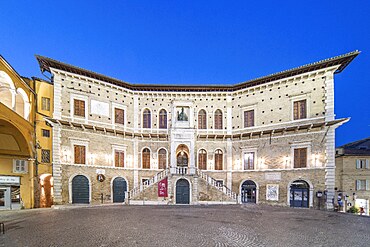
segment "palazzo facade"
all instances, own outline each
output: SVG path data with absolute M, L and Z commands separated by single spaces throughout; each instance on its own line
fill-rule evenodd
M 54 197 L 54 204 L 124 202 L 130 204 L 200 204 L 223 203 L 263 203 L 299 207 L 320 207 L 329 209 L 333 207 L 335 180 L 335 129 L 349 119 L 335 119 L 334 108 L 334 75 L 342 71 L 360 52 L 357 51 L 235 85 L 205 86 L 176 86 L 131 84 L 42 56 L 36 56 L 42 72 L 50 72 L 54 91 L 53 114 L 47 121 L 52 125 Z M 167 196 L 159 197 L 158 182 L 166 180 Z

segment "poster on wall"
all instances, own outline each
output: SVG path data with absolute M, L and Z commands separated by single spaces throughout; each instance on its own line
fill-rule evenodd
M 158 197 L 167 197 L 168 195 L 168 179 L 166 178 L 158 182 Z
M 279 191 L 279 185 L 277 184 L 267 184 L 266 189 L 266 200 L 273 201 L 278 201 Z

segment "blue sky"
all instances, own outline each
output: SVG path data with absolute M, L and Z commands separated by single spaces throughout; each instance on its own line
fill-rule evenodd
M 21 75 L 42 77 L 34 56 L 38 54 L 46 56 L 132 83 L 189 84 L 233 84 L 295 67 L 352 51 L 357 49 L 363 52 L 340 74 L 335 77 L 335 110 L 337 118 L 351 117 L 350 122 L 338 128 L 336 134 L 337 146 L 356 140 L 370 136 L 370 112 L 369 108 L 370 88 L 370 1 L 315 1 L 126 1 L 66 1 L 9 1 L 1 6 L 0 39 L 0 52 Z

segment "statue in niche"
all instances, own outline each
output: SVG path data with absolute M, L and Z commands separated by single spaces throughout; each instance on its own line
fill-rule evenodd
M 177 112 L 178 114 L 177 120 L 180 121 L 188 121 L 188 117 L 184 111 L 184 107 L 183 106 L 180 113 L 179 111 Z

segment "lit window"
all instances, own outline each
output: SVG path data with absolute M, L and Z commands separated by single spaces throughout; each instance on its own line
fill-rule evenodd
M 247 152 L 245 153 L 244 154 L 244 170 L 253 170 L 254 168 L 255 153 L 253 152 Z

